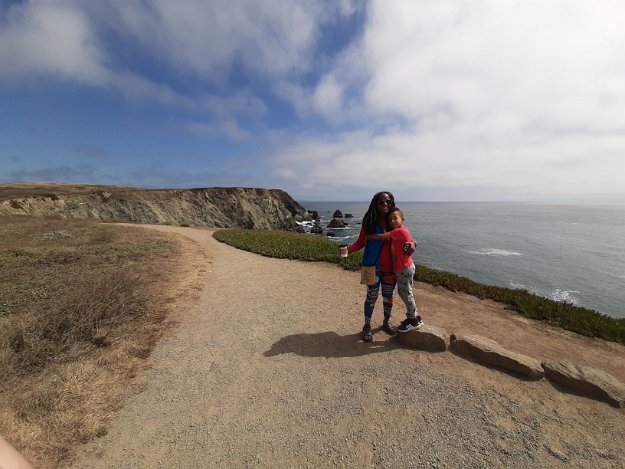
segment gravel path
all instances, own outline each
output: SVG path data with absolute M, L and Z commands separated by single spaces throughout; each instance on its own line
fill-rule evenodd
M 319 467 L 402 467 L 437 468 L 536 467 L 625 468 L 625 412 L 595 401 L 563 393 L 545 381 L 525 381 L 447 353 L 431 353 L 402 349 L 377 328 L 372 344 L 359 341 L 364 293 L 356 273 L 346 272 L 336 266 L 266 258 L 238 250 L 215 241 L 210 230 L 170 227 L 153 227 L 165 231 L 183 233 L 207 253 L 205 283 L 195 299 L 177 313 L 178 325 L 161 341 L 150 358 L 146 390 L 130 400 L 112 424 L 107 435 L 81 448 L 76 468 Z M 584 338 L 521 318 L 499 305 L 416 283 L 416 298 L 426 321 L 454 332 L 481 333 L 520 353 L 549 358 L 577 356 L 590 365 L 599 365 L 623 381 L 625 347 Z M 399 323 L 406 310 L 399 300 L 395 307 L 394 323 Z M 381 325 L 381 303 L 374 314 L 374 325 Z

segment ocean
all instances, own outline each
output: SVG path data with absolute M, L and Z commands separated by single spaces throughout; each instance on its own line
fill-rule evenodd
M 506 203 L 434 203 L 404 202 L 397 200 L 396 204 L 404 211 L 406 225 L 419 246 L 413 256 L 416 263 L 457 274 L 485 284 L 526 290 L 534 294 L 588 308 L 616 318 L 625 318 L 625 205 L 553 205 Z M 328 238 L 339 243 L 351 243 L 356 240 L 369 202 L 299 202 L 308 210 L 317 210 L 324 230 L 333 232 L 335 236 Z M 350 225 L 344 229 L 326 229 L 336 209 L 354 217 L 343 219 Z

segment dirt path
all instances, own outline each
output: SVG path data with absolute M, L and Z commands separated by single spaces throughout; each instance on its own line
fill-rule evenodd
M 208 259 L 204 286 L 186 307 L 179 308 L 177 327 L 159 344 L 150 359 L 146 391 L 132 398 L 114 421 L 108 434 L 80 450 L 79 468 L 162 467 L 166 468 L 227 467 L 538 467 L 625 468 L 625 412 L 602 403 L 560 392 L 545 380 L 537 382 L 525 381 L 447 353 L 432 353 L 403 349 L 378 329 L 371 344 L 359 342 L 364 294 L 357 275 L 336 266 L 266 258 L 215 242 L 209 230 L 157 226 L 161 230 L 185 234 L 205 251 Z M 480 334 L 494 339 L 506 348 L 538 358 L 567 359 L 599 367 L 625 381 L 625 347 L 585 338 L 524 319 L 503 309 L 502 305 L 418 283 L 415 296 L 426 322 L 455 332 Z M 400 301 L 395 306 L 394 323 L 401 321 L 406 310 Z M 381 325 L 381 303 L 374 314 L 374 325 Z

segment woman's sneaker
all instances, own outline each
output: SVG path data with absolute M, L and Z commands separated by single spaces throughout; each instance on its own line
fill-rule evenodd
M 421 328 L 423 324 L 421 317 L 417 316 L 419 317 L 413 318 L 408 318 L 401 322 L 401 324 L 397 328 L 398 332 L 407 332 L 413 330 L 417 330 Z
M 397 335 L 397 331 L 396 327 L 391 324 L 390 321 L 385 319 L 383 322 L 383 324 L 382 328 L 384 332 L 391 336 Z
M 362 331 L 361 335 L 361 339 L 365 342 L 372 342 L 373 338 L 370 324 L 365 324 Z

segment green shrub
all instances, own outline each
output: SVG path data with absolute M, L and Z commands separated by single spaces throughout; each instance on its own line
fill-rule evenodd
M 489 299 L 507 304 L 514 310 L 527 317 L 543 321 L 586 336 L 602 338 L 608 340 L 625 344 L 625 319 L 616 319 L 595 311 L 563 302 L 559 302 L 541 297 L 530 293 L 525 290 L 519 290 L 480 284 L 467 278 L 450 273 L 429 268 L 418 264 L 415 276 L 416 280 L 443 287 L 456 292 L 463 292 L 484 299 Z
M 262 230 L 230 229 L 216 231 L 213 236 L 217 240 L 241 249 L 263 255 L 268 257 L 281 258 L 314 262 L 326 262 L 338 264 L 348 270 L 358 270 L 363 256 L 357 253 L 346 258 L 340 258 L 337 244 L 324 238 L 309 234 L 282 231 Z
M 529 318 L 536 319 L 590 337 L 596 337 L 625 344 L 625 319 L 616 319 L 592 310 L 561 302 L 550 300 L 530 293 L 525 290 L 518 290 L 481 284 L 462 276 L 417 265 L 416 269 L 415 280 L 446 288 L 455 292 L 462 292 L 484 299 L 489 299 L 509 305 L 511 309 Z M 293 259 L 314 262 L 328 262 L 338 264 L 347 270 L 355 271 L 359 269 L 362 257 L 359 252 L 342 259 L 338 254 L 338 246 L 330 240 L 313 235 L 280 231 L 231 229 L 216 231 L 213 236 L 218 240 L 238 248 L 270 257 Z

